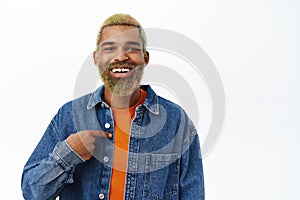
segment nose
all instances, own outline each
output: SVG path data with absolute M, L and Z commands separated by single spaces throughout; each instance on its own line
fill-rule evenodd
M 123 52 L 121 53 L 120 54 L 116 56 L 114 60 L 117 61 L 121 62 L 129 59 L 130 58 L 126 55 L 127 54 Z

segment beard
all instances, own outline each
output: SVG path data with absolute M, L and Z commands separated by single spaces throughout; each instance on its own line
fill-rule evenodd
M 130 96 L 135 90 L 139 88 L 142 78 L 144 70 L 145 65 L 142 65 L 138 66 L 134 64 L 127 62 L 117 62 L 110 64 L 105 67 L 105 70 L 100 70 L 103 68 L 99 67 L 100 71 L 100 75 L 103 82 L 106 88 L 107 86 L 110 91 L 111 91 L 113 95 L 120 96 Z M 121 66 L 130 68 L 131 74 L 128 76 L 120 78 L 113 77 L 111 74 L 111 69 L 120 66 Z

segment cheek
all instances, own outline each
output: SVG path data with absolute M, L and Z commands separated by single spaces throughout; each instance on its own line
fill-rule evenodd
M 137 55 L 133 55 L 131 56 L 131 60 L 138 64 L 139 65 L 144 63 L 145 61 L 143 57 L 144 56 L 139 55 L 141 54 L 135 54 Z
M 102 67 L 103 68 L 109 64 L 110 64 L 111 60 L 112 60 L 111 56 L 103 55 L 101 55 L 98 60 L 97 66 L 100 68 Z

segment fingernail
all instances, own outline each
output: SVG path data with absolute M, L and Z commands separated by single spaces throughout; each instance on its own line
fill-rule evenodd
M 112 136 L 112 134 L 107 135 L 109 136 L 110 139 Z

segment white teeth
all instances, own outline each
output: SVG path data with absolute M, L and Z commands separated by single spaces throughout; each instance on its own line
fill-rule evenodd
M 127 68 L 122 68 L 122 72 L 128 72 L 130 70 Z
M 125 72 L 129 72 L 129 69 L 127 68 L 113 68 L 112 71 L 114 73 L 120 73 Z

